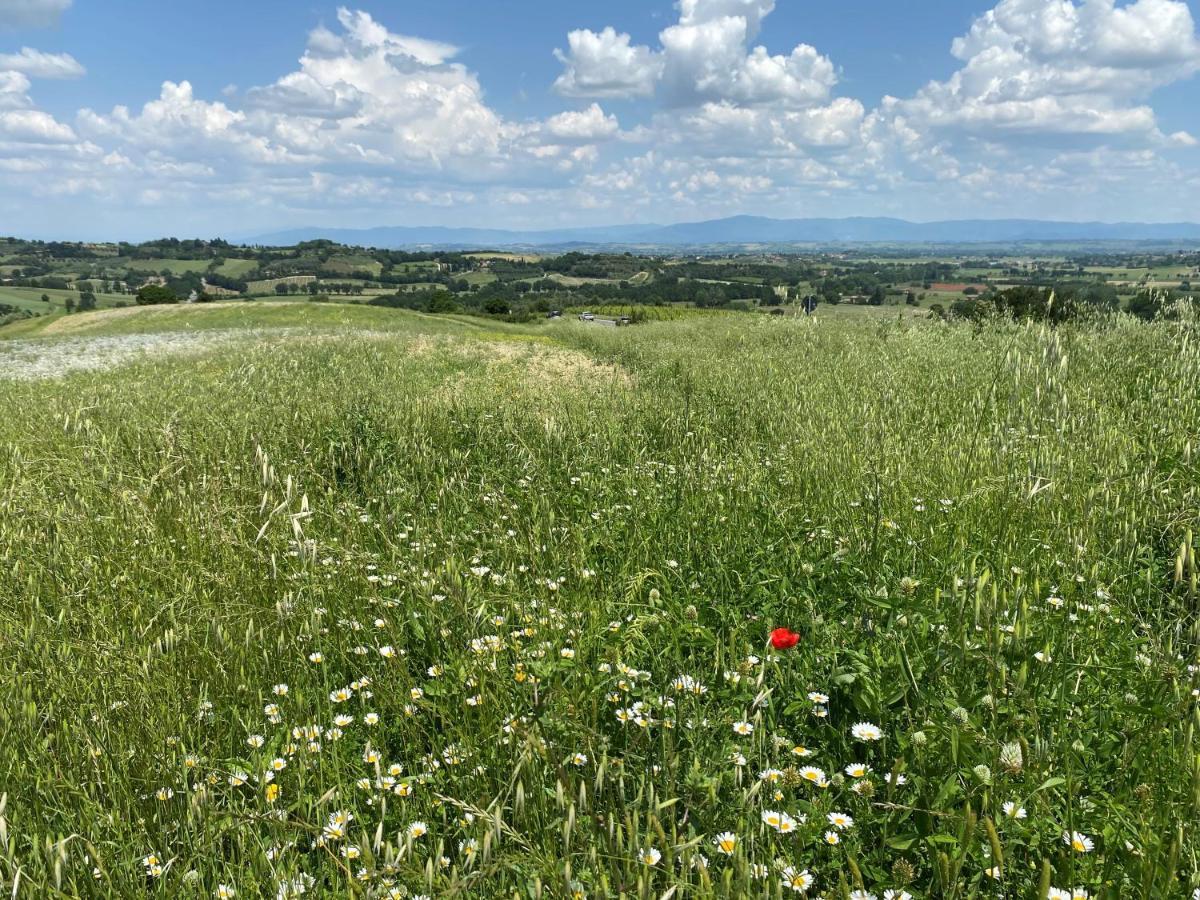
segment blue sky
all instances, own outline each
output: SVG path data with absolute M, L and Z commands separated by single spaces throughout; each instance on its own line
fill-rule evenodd
M 882 0 L 695 0 L 592 3 L 417 0 L 331 4 L 291 0 L 156 2 L 133 0 L 0 0 L 0 233 L 71 237 L 244 234 L 302 225 L 471 224 L 520 228 L 644 221 L 672 222 L 743 213 L 783 216 L 896 215 L 913 219 L 1017 217 L 1155 221 L 1194 220 L 1200 188 L 1200 53 L 1195 0 L 927 0 L 915 5 Z

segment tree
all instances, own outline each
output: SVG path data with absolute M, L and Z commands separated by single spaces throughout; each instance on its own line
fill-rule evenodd
M 160 285 L 150 284 L 142 287 L 137 292 L 136 299 L 137 305 L 161 305 L 178 303 L 179 299 L 173 291 Z
M 76 306 L 76 302 L 74 298 L 69 296 L 64 300 L 64 305 L 67 313 L 69 314 L 74 312 Z
M 81 311 L 91 311 L 96 309 L 97 305 L 97 301 L 94 292 L 89 290 L 81 292 L 79 297 L 78 308 Z
M 48 294 L 42 294 L 41 297 L 42 302 L 47 303 L 49 303 L 51 298 Z

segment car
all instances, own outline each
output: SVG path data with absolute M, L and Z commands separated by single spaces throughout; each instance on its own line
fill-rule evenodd
M 580 314 L 579 320 L 585 322 L 595 322 L 595 315 L 590 312 L 585 312 Z
M 552 310 L 547 314 L 547 318 L 552 319 L 562 318 L 562 312 L 559 310 Z
M 624 326 L 631 325 L 633 320 L 629 315 L 623 315 L 618 320 L 618 325 Z

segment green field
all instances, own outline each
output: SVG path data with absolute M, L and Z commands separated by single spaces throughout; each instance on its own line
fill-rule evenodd
M 207 259 L 194 260 L 180 259 L 123 259 L 118 261 L 123 268 L 150 274 L 160 274 L 164 271 L 168 271 L 174 275 L 183 275 L 189 273 L 201 274 L 207 271 L 211 261 Z
M 375 276 L 379 275 L 383 268 L 382 264 L 369 256 L 349 255 L 332 256 L 323 264 L 322 269 L 329 272 L 348 276 L 357 272 L 368 272 Z
M 824 306 L 816 318 L 709 314 L 613 330 L 566 321 L 521 326 L 344 304 L 243 302 L 82 313 L 0 329 L 0 650 L 8 696 L 0 707 L 0 883 L 17 897 L 209 898 L 227 884 L 241 897 L 723 898 L 808 896 L 958 898 L 1187 898 L 1200 881 L 1200 668 L 1195 536 L 1200 522 L 1200 356 L 1194 319 L 1146 324 L 1119 317 L 1085 326 L 965 325 Z M 768 636 L 784 626 L 799 634 L 795 646 L 773 649 Z
M 0 286 L 0 303 L 41 314 L 51 312 L 63 312 L 66 299 L 70 299 L 78 303 L 79 293 L 75 291 L 65 290 Z M 95 293 L 98 308 L 110 307 L 119 302 L 131 303 L 132 299 L 129 295 Z M 49 303 L 42 301 L 42 295 L 51 297 Z

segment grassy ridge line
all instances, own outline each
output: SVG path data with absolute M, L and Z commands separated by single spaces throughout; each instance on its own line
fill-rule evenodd
M 1014 326 L 983 333 L 918 323 L 715 317 L 612 331 L 569 324 L 547 332 L 356 309 L 352 316 L 386 314 L 395 334 L 215 352 L 181 366 L 165 359 L 0 393 L 0 601 L 1 669 L 16 688 L 1 712 L 6 800 L 0 874 L 39 896 L 211 896 L 222 883 L 253 897 L 313 879 L 309 893 L 460 896 L 778 896 L 809 871 L 827 897 L 904 887 L 923 896 L 991 895 L 1000 849 L 1003 891 L 1030 896 L 1046 863 L 1055 884 L 1116 896 L 1176 896 L 1191 887 L 1195 832 L 1193 597 L 1174 582 L 1176 551 L 1198 519 L 1193 439 L 1200 416 L 1200 364 L 1189 324 L 1052 331 Z M 765 635 L 777 623 L 799 628 L 803 641 L 785 655 L 768 654 Z M 859 740 L 851 729 L 864 720 L 880 726 L 881 741 Z M 1076 853 L 1061 838 L 1078 830 L 1093 849 Z M 824 770 L 824 788 L 800 774 L 806 764 Z M 535 338 L 479 343 L 462 335 Z M 279 304 L 296 317 L 318 307 Z M 732 833 L 731 856 L 713 841 Z

